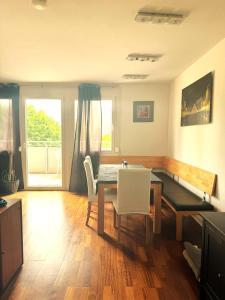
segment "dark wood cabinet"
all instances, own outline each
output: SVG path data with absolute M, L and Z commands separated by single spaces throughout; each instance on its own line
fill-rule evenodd
M 202 215 L 204 219 L 203 234 L 202 264 L 201 271 L 201 299 L 208 300 L 206 299 L 215 300 L 225 300 L 225 213 L 212 212 L 210 213 L 203 213 Z
M 23 249 L 22 226 L 22 208 L 20 199 L 13 200 L 9 200 L 7 206 L 3 208 L 0 208 L 0 270 L 0 286 L 1 292 L 5 289 L 13 277 L 19 269 L 23 263 Z

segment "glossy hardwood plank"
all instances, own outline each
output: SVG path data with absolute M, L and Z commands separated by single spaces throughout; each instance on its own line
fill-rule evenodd
M 119 300 L 123 299 L 180 300 L 187 299 L 193 300 L 198 299 L 198 290 L 194 277 L 182 256 L 182 244 L 175 241 L 175 220 L 170 211 L 163 208 L 162 229 L 162 235 L 153 236 L 152 231 L 153 225 L 150 221 L 150 244 L 145 246 L 145 230 L 142 216 L 130 216 L 122 218 L 121 226 L 128 229 L 121 231 L 121 244 L 116 241 L 116 231 L 113 225 L 113 210 L 111 204 L 105 205 L 105 224 L 106 234 L 101 238 L 97 233 L 97 225 L 96 214 L 91 214 L 89 227 L 85 226 L 87 202 L 86 197 L 73 195 L 68 192 L 23 192 L 18 194 L 23 200 L 24 254 L 24 265 L 6 299 L 24 300 L 29 299 L 41 300 L 60 299 L 89 299 L 112 299 Z M 184 235 L 187 229 L 191 226 L 184 226 Z M 94 210 L 98 210 L 95 205 Z

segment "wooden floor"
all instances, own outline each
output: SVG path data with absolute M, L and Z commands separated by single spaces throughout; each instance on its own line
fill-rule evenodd
M 90 220 L 90 227 L 85 227 L 86 205 L 86 198 L 73 195 L 68 192 L 22 192 L 17 195 L 23 199 L 24 256 L 24 264 L 6 299 L 24 300 L 67 299 L 81 300 L 90 299 L 117 299 L 121 300 L 128 299 L 138 299 L 193 300 L 198 299 L 198 287 L 193 275 L 182 256 L 182 244 L 175 241 L 175 227 L 174 216 L 167 210 L 163 211 L 162 236 L 152 236 L 149 247 L 144 246 L 144 223 L 142 217 L 125 217 L 121 223 L 131 230 L 126 233 L 122 233 L 120 246 L 116 240 L 116 234 L 112 224 L 113 215 L 111 205 L 107 203 L 106 210 L 106 234 L 104 238 L 98 236 L 96 232 L 96 214 L 91 214 L 95 217 Z M 184 227 L 193 232 L 192 227 L 196 225 L 192 223 Z

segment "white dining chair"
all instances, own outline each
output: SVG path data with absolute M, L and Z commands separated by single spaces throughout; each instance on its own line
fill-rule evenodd
M 89 161 L 85 159 L 84 162 L 83 161 L 86 176 L 88 192 L 88 205 L 87 210 L 86 225 L 88 225 L 89 220 L 91 212 L 92 205 L 93 203 L 97 203 L 98 199 L 98 196 L 96 192 L 96 181 L 94 180 L 93 173 L 91 170 L 90 162 Z M 114 190 L 105 190 L 105 194 L 104 196 L 105 202 L 113 202 L 116 196 L 116 191 Z
M 90 165 L 91 171 L 93 178 L 94 178 L 93 166 L 91 158 L 88 154 L 86 157 L 85 155 L 85 160 L 87 160 L 88 161 Z
M 117 198 L 113 201 L 114 209 L 114 226 L 116 226 L 116 221 L 117 219 L 118 236 L 118 240 L 120 240 L 121 222 L 121 216 L 124 215 L 137 214 L 141 214 L 145 216 L 145 227 L 146 243 L 148 243 L 149 239 L 150 232 L 149 227 L 149 217 L 150 205 L 149 201 L 150 197 L 150 180 L 151 172 L 149 169 L 141 168 L 125 168 L 118 170 Z
M 96 186 L 97 183 L 97 179 L 95 179 L 94 174 L 92 161 L 90 156 L 88 154 L 86 157 L 85 155 L 85 160 L 87 160 L 87 162 L 88 162 L 90 166 L 91 172 L 94 182 L 95 186 Z M 97 191 L 96 187 L 95 188 L 95 191 Z

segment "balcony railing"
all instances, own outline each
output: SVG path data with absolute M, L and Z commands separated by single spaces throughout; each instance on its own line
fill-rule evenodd
M 28 173 L 31 174 L 61 174 L 62 172 L 62 160 L 61 141 L 27 141 L 26 146 L 27 155 Z
M 62 150 L 61 141 L 27 141 L 26 146 L 27 160 L 28 174 L 62 174 Z M 103 141 L 102 144 L 102 151 L 111 151 L 111 141 Z

